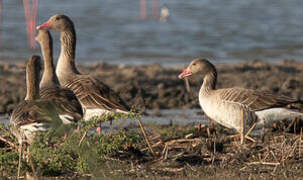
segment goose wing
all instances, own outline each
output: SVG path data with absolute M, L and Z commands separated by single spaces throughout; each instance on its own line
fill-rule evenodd
M 70 90 L 66 88 L 54 87 L 50 87 L 46 88 L 42 88 L 40 91 L 41 100 L 42 99 L 50 100 L 54 102 L 56 108 L 59 115 L 67 115 L 69 120 L 75 122 L 81 119 L 82 119 L 83 115 L 82 108 L 80 103 L 74 93 Z
M 52 102 L 40 100 L 36 100 L 38 101 L 23 101 L 17 105 L 15 109 L 13 111 L 10 120 L 10 124 L 14 126 L 20 126 L 29 124 L 34 123 L 44 123 L 42 122 L 49 123 L 59 123 L 61 122 L 56 111 Z
M 120 96 L 111 89 L 105 84 L 89 76 L 83 75 L 79 75 L 81 76 L 78 76 L 68 83 L 64 85 L 73 91 L 79 100 L 84 109 L 91 109 L 98 108 L 107 110 L 112 111 L 118 110 L 125 111 L 129 111 L 129 107 L 126 104 L 120 97 Z
M 230 88 L 226 89 L 220 89 L 216 92 L 220 95 L 220 99 L 226 102 L 237 103 L 246 106 L 249 110 L 253 111 L 257 111 L 275 107 L 281 107 L 285 106 L 289 104 L 298 102 L 298 100 L 290 97 L 279 95 L 272 94 L 272 93 L 253 90 L 249 89 L 239 88 Z

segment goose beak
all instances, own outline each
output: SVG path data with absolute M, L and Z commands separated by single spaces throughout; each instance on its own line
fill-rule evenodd
M 184 70 L 178 77 L 181 79 L 183 79 L 185 77 L 193 75 L 192 74 L 191 70 L 188 68 Z
M 49 21 L 45 22 L 45 23 L 40 25 L 36 27 L 37 30 L 41 30 L 42 29 L 47 30 L 51 28 L 51 25 Z

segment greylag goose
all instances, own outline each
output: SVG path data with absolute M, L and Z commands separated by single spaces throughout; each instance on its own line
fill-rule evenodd
M 46 131 L 47 129 L 54 120 L 60 120 L 55 108 L 54 104 L 50 101 L 44 100 L 40 100 L 39 91 L 39 86 L 40 64 L 40 56 L 32 56 L 27 64 L 26 71 L 26 77 L 27 91 L 26 95 L 25 100 L 19 103 L 13 111 L 10 119 L 10 123 L 12 126 L 12 131 L 20 143 L 25 140 L 29 143 L 32 143 L 34 138 L 34 133 L 32 132 L 39 131 Z
M 239 132 L 241 136 L 241 143 L 243 143 L 245 137 L 249 139 L 246 132 L 250 132 L 256 125 L 263 126 L 272 122 L 295 117 L 303 117 L 303 113 L 297 112 L 286 108 L 286 105 L 294 103 L 302 103 L 302 101 L 292 98 L 284 96 L 279 96 L 269 93 L 255 90 L 240 88 L 236 88 L 216 89 L 217 73 L 215 66 L 206 59 L 198 58 L 192 61 L 189 65 L 178 77 L 182 79 L 194 75 L 198 75 L 204 80 L 199 92 L 199 103 L 206 115 L 220 124 L 228 128 L 233 128 Z
M 64 15 L 55 15 L 50 17 L 48 21 L 41 25 L 36 27 L 38 30 L 43 29 L 52 29 L 60 32 L 61 50 L 59 58 L 56 69 L 56 73 L 58 77 L 60 84 L 64 87 L 71 89 L 75 94 L 79 100 L 82 106 L 84 114 L 84 119 L 88 120 L 95 116 L 99 116 L 105 113 L 111 112 L 116 113 L 125 113 L 129 112 L 129 108 L 123 100 L 111 89 L 106 85 L 100 81 L 88 75 L 83 75 L 76 69 L 75 61 L 76 35 L 74 25 L 70 18 Z
M 40 64 L 40 56 L 32 56 L 27 64 L 26 71 L 26 83 L 27 91 L 26 95 L 25 100 L 19 103 L 14 109 L 11 116 L 10 120 L 11 130 L 13 134 L 17 139 L 19 144 L 19 156 L 18 177 L 19 177 L 21 161 L 21 153 L 23 141 L 29 144 L 33 142 L 36 132 L 41 131 L 46 131 L 49 127 L 54 126 L 60 125 L 61 121 L 57 113 L 54 105 L 51 101 L 43 100 L 39 100 L 39 86 Z
M 44 61 L 44 70 L 40 84 L 40 95 L 41 99 L 45 99 L 53 101 L 56 105 L 57 111 L 64 124 L 67 123 L 76 122 L 82 119 L 83 115 L 82 108 L 77 98 L 74 93 L 70 90 L 66 88 L 61 88 L 57 77 L 55 71 L 53 62 L 52 43 L 52 38 L 48 30 L 40 30 L 35 38 L 35 40 L 39 42 L 41 49 Z

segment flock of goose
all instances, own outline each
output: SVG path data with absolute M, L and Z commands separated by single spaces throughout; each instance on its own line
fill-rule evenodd
M 88 120 L 95 116 L 99 116 L 105 113 L 129 113 L 130 109 L 124 101 L 111 89 L 105 84 L 91 76 L 81 74 L 77 69 L 75 62 L 76 36 L 74 25 L 70 18 L 64 15 L 54 15 L 45 23 L 37 27 L 38 32 L 36 39 L 40 45 L 44 62 L 44 71 L 40 82 L 40 56 L 32 56 L 29 60 L 26 67 L 26 81 L 27 91 L 25 99 L 15 108 L 11 116 L 10 121 L 13 133 L 21 144 L 23 142 L 32 143 L 36 131 L 46 131 L 52 124 L 57 122 L 66 123 L 76 122 L 82 119 Z M 265 124 L 284 119 L 298 117 L 303 118 L 303 113 L 287 108 L 287 105 L 294 103 L 302 103 L 302 101 L 292 98 L 253 90 L 238 88 L 216 89 L 217 73 L 215 66 L 209 61 L 205 59 L 199 58 L 193 60 L 189 65 L 179 76 L 181 79 L 195 75 L 200 76 L 203 81 L 199 94 L 199 101 L 202 108 L 206 115 L 211 119 L 226 127 L 235 129 L 241 134 L 241 143 L 246 138 L 254 140 L 247 135 L 257 126 L 264 126 Z M 60 31 L 61 50 L 57 65 L 55 70 L 53 61 L 52 40 L 49 30 Z

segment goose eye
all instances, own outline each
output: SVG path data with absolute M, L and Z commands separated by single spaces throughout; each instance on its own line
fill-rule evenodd
M 197 64 L 195 63 L 192 65 L 195 66 Z
M 56 17 L 55 21 L 56 20 L 60 20 L 60 17 Z

